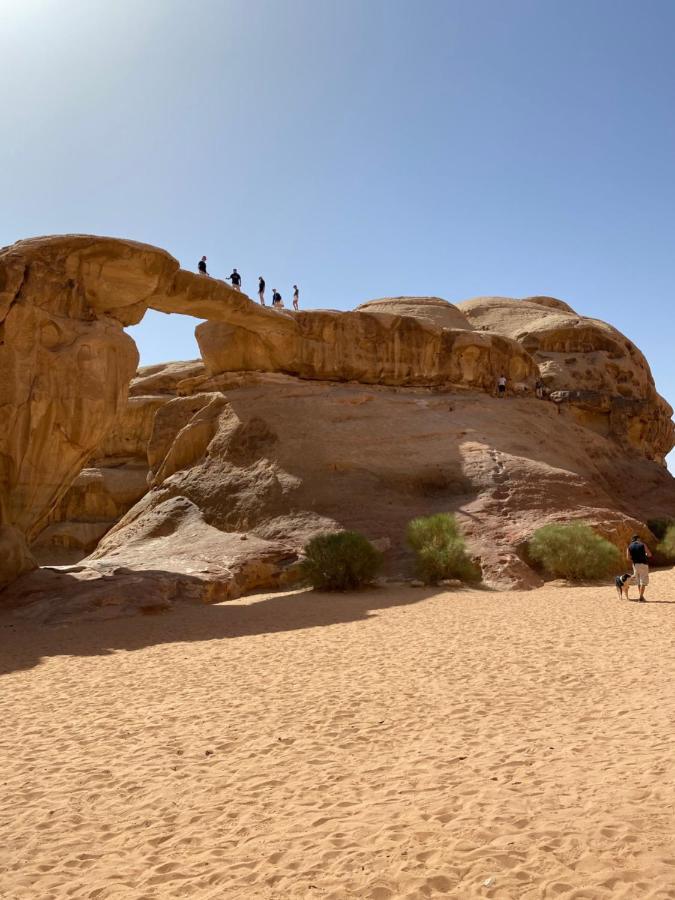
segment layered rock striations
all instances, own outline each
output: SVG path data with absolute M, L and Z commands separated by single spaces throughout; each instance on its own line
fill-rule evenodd
M 455 305 L 434 297 L 398 297 L 369 301 L 353 312 L 281 312 L 261 307 L 220 281 L 182 271 L 166 252 L 131 242 L 75 236 L 22 242 L 0 252 L 0 305 L 4 341 L 0 349 L 4 429 L 0 494 L 4 581 L 33 565 L 26 541 L 32 541 L 43 559 L 57 547 L 81 555 L 97 547 L 79 568 L 26 574 L 3 594 L 4 601 L 51 617 L 66 608 L 103 616 L 190 599 L 204 602 L 236 596 L 251 588 L 291 584 L 304 542 L 320 530 L 355 527 L 384 546 L 390 575 L 411 571 L 403 534 L 411 517 L 447 510 L 457 512 L 488 584 L 504 588 L 538 583 L 522 549 L 533 529 L 546 522 L 582 519 L 620 541 L 650 518 L 675 511 L 675 483 L 661 463 L 674 442 L 670 408 L 657 393 L 646 360 L 632 342 L 610 326 L 581 316 L 556 298 L 480 298 Z M 147 308 L 207 318 L 196 330 L 203 360 L 146 367 L 131 381 L 137 354 L 122 326 L 138 321 Z M 503 374 L 509 379 L 511 396 L 505 400 L 494 397 L 495 380 Z M 542 378 L 552 403 L 534 398 L 534 383 Z

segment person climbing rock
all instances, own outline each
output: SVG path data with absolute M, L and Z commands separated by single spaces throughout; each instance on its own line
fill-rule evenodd
M 198 263 L 198 273 L 204 275 L 208 275 L 206 263 L 207 261 L 207 257 L 203 255 L 201 259 Z
M 265 306 L 265 301 L 264 297 L 265 293 L 265 281 L 263 277 L 259 276 L 258 294 L 261 305 Z
M 241 277 L 236 268 L 234 268 L 230 276 L 226 278 L 232 282 L 232 286 L 235 290 L 240 291 L 241 289 Z
M 293 287 L 293 300 L 292 298 L 293 305 L 293 309 L 297 311 L 299 308 L 299 291 L 298 286 L 294 284 Z

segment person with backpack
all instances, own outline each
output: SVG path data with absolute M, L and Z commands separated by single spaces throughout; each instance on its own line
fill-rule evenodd
M 258 293 L 260 304 L 265 307 L 265 301 L 264 297 L 265 293 L 265 281 L 263 277 L 259 275 L 259 280 Z
M 198 263 L 198 273 L 202 275 L 208 275 L 206 263 L 207 257 L 203 255 L 201 259 Z
M 226 280 L 230 280 L 232 282 L 232 286 L 235 290 L 240 291 L 241 289 L 241 277 L 236 268 L 234 268 L 230 276 L 227 277 Z
M 644 596 L 645 589 L 649 582 L 649 570 L 648 561 L 652 556 L 651 552 L 646 544 L 640 540 L 639 535 L 634 535 L 626 550 L 626 558 L 633 564 L 633 576 L 631 580 L 637 583 L 639 592 L 638 602 L 646 602 Z

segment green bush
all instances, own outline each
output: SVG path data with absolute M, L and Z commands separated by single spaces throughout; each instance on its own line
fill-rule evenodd
M 596 534 L 588 525 L 580 524 L 559 525 L 551 524 L 536 530 L 528 544 L 528 555 L 546 571 L 553 576 L 565 578 L 572 581 L 599 580 L 622 569 L 622 562 L 620 552 L 613 544 Z
M 418 577 L 427 584 L 435 584 L 444 579 L 455 578 L 469 582 L 479 581 L 481 576 L 480 571 L 467 554 L 463 537 L 459 529 L 454 515 L 447 513 L 441 513 L 426 517 L 415 518 L 407 526 L 407 539 L 416 556 L 416 565 Z
M 655 536 L 660 541 L 664 539 L 669 528 L 675 525 L 675 519 L 663 517 L 648 520 L 647 525 L 650 530 Z
M 675 561 L 675 523 L 668 525 L 662 537 L 662 539 L 656 547 L 657 552 L 667 560 L 672 562 Z
M 382 556 L 362 534 L 352 531 L 320 534 L 310 540 L 304 548 L 306 558 L 302 564 L 302 573 L 316 590 L 341 591 L 352 590 L 372 582 L 381 568 Z

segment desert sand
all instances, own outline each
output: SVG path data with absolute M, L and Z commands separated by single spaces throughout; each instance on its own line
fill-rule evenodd
M 46 626 L 2 617 L 0 896 L 6 900 L 221 898 L 520 898 L 675 898 L 675 759 L 673 754 L 675 571 L 655 572 L 647 604 L 619 602 L 610 586 L 573 588 L 557 583 L 531 592 L 439 591 L 393 586 L 337 597 L 303 591 L 252 596 L 221 605 L 177 607 L 162 615 Z

